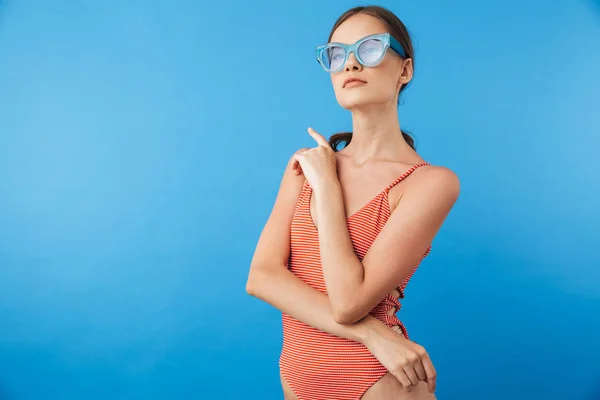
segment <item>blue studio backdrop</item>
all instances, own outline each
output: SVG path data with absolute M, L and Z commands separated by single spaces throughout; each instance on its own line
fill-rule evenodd
M 323 43 L 338 15 L 359 3 L 343 0 L 290 2 L 272 1 L 38 1 L 0 0 L 0 399 L 282 399 L 277 366 L 282 341 L 280 312 L 245 293 L 246 276 L 256 242 L 273 204 L 285 163 L 296 149 L 315 145 L 305 129 L 310 126 L 327 136 L 350 128 L 350 115 L 338 106 L 328 77 L 314 59 L 314 46 Z M 378 2 L 398 14 L 413 34 L 416 49 L 415 80 L 402 97 L 401 125 L 415 136 L 419 153 L 429 162 L 450 168 L 461 177 L 461 197 L 434 241 L 433 250 L 408 285 L 401 316 L 415 340 L 427 347 L 438 371 L 438 399 L 600 399 L 600 209 L 600 133 L 600 2 L 591 0 L 387 1 Z

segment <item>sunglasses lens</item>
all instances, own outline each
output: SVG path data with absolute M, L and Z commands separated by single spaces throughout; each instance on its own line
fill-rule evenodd
M 369 39 L 359 45 L 358 50 L 358 54 L 360 58 L 365 65 L 373 65 L 380 61 L 383 55 L 384 44 L 381 40 L 377 39 Z
M 333 45 L 325 49 L 321 54 L 321 59 L 325 67 L 329 70 L 338 70 L 342 65 L 344 61 L 345 57 L 345 51 L 342 47 Z

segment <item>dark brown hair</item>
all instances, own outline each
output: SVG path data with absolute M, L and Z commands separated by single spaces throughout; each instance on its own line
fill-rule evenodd
M 387 27 L 390 33 L 400 44 L 403 48 L 407 58 L 411 58 L 414 66 L 414 51 L 410 35 L 406 27 L 400 19 L 392 12 L 387 9 L 380 6 L 359 6 L 348 10 L 338 18 L 333 27 L 328 38 L 328 42 L 330 42 L 335 30 L 345 21 L 352 16 L 358 14 L 365 14 L 373 16 L 382 21 Z M 352 138 L 352 132 L 344 132 L 332 135 L 329 139 L 329 144 L 336 152 L 340 144 L 348 145 Z M 402 131 L 403 138 L 415 151 L 416 149 L 413 138 L 407 132 Z M 400 88 L 399 97 L 402 92 L 408 85 L 407 83 Z

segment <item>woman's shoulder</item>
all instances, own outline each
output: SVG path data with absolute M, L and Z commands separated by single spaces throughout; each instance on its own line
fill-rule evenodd
M 437 165 L 424 161 L 421 163 L 416 165 L 422 165 L 414 170 L 415 179 L 411 179 L 410 189 L 411 191 L 420 192 L 434 192 L 438 195 L 446 195 L 450 197 L 457 197 L 460 191 L 460 180 L 457 173 L 447 166 Z
M 422 164 L 421 170 L 424 171 L 427 176 L 431 176 L 438 177 L 435 179 L 458 179 L 458 174 L 449 167 L 441 165 L 436 165 L 424 160 L 422 161 L 424 162 L 416 164 L 418 165 Z

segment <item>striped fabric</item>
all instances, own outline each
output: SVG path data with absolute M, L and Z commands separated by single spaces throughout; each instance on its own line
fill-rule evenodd
M 301 322 L 284 313 L 282 317 L 283 333 L 283 347 L 279 362 L 281 373 L 299 400 L 358 400 L 375 383 L 388 372 L 363 344 L 326 333 Z M 287 267 L 298 277 L 323 293 L 327 293 L 320 262 L 318 232 L 310 213 L 310 201 L 312 189 L 306 180 L 296 206 L 291 228 L 291 252 Z M 356 255 L 362 260 L 390 216 L 388 193 L 391 188 L 408 176 L 416 169 L 429 163 L 425 162 L 413 166 L 389 185 L 368 203 L 348 218 L 347 222 Z M 389 294 L 369 313 L 391 327 L 397 324 L 408 339 L 407 330 L 395 314 L 401 307 L 399 300 Z M 399 285 L 400 298 L 404 298 L 404 288 L 420 263 L 420 261 Z M 430 245 L 421 260 L 430 253 Z

